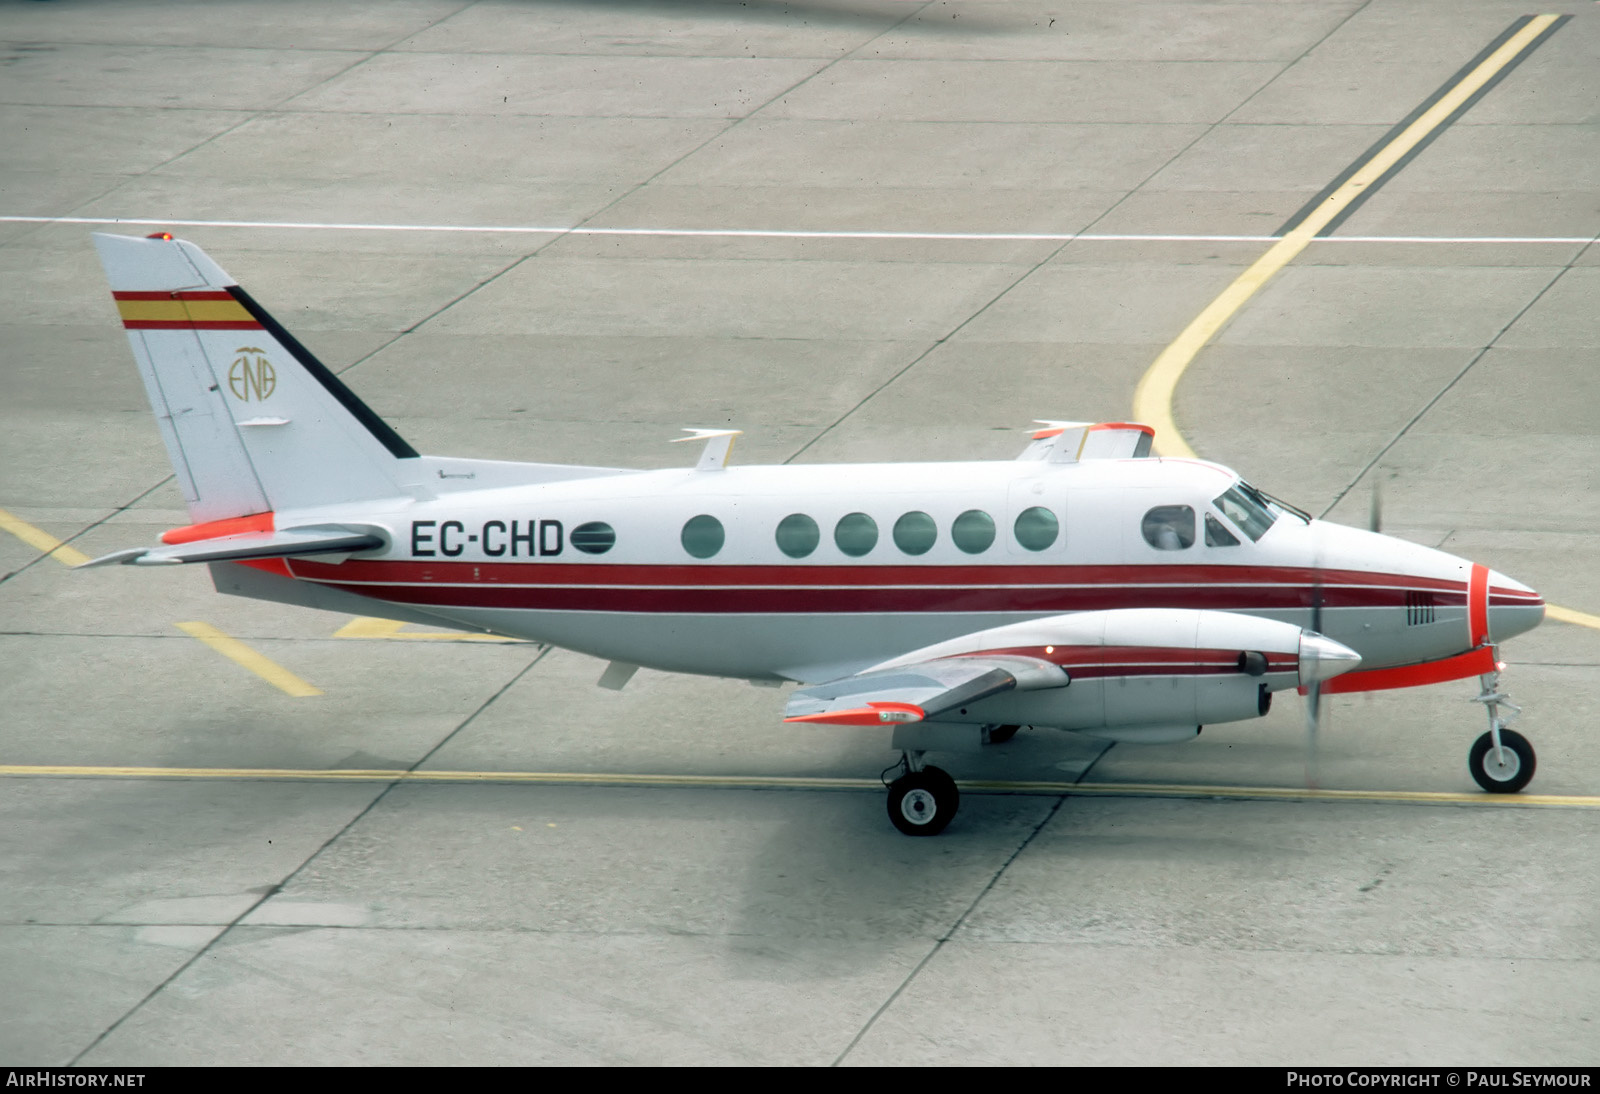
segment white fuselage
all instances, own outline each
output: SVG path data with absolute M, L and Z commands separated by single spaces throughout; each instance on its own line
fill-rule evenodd
M 358 522 L 386 529 L 390 547 L 336 563 L 302 558 L 256 565 L 323 586 L 398 605 L 450 624 L 554 644 L 613 660 L 672 671 L 757 679 L 825 680 L 973 630 L 1070 612 L 1141 607 L 1198 608 L 1245 613 L 1319 629 L 1360 653 L 1364 669 L 1413 664 L 1448 657 L 1473 647 L 1472 563 L 1397 539 L 1273 511 L 1271 524 L 1254 539 L 1215 500 L 1240 480 L 1226 468 L 1199 461 L 1142 458 L 1060 464 L 1037 461 L 744 467 L 710 470 L 605 473 L 536 484 L 470 489 L 471 478 L 444 479 L 453 489 L 416 498 L 278 514 L 278 523 Z M 1544 609 L 1536 593 L 1496 572 L 1478 582 L 1480 626 L 1494 642 L 1537 625 Z M 1177 533 L 1153 523 L 1176 513 Z

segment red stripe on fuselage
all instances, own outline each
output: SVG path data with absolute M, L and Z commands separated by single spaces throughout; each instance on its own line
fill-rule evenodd
M 1197 565 L 1045 565 L 1023 564 L 967 565 L 711 565 L 354 559 L 341 564 L 296 563 L 297 573 L 310 579 L 397 584 L 421 583 L 553 587 L 649 586 L 679 588 L 860 586 L 877 587 L 1013 587 L 1125 585 L 1248 586 L 1366 586 L 1416 591 L 1464 592 L 1464 581 L 1375 572 L 1292 567 Z
M 296 560 L 289 565 L 296 576 L 379 599 L 424 605 L 533 610 L 713 614 L 742 613 L 999 612 L 1047 613 L 1144 607 L 1228 610 L 1309 609 L 1314 591 L 1310 568 L 1189 566 L 713 566 L 352 560 L 335 565 Z M 1466 591 L 1464 582 L 1354 571 L 1323 571 L 1319 576 L 1323 604 L 1330 608 L 1404 607 L 1406 591 L 1422 590 L 1439 594 L 1440 607 L 1462 607 Z
M 1323 694 L 1342 694 L 1407 688 L 1451 681 L 1495 671 L 1496 663 L 1492 647 L 1482 647 L 1462 654 L 1418 665 L 1348 672 L 1323 683 Z M 1300 694 L 1306 694 L 1306 688 L 1299 688 Z

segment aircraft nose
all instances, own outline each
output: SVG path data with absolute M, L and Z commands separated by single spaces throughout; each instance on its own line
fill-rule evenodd
M 1497 571 L 1490 570 L 1487 579 L 1487 621 L 1490 640 L 1497 643 L 1534 629 L 1544 620 L 1546 604 L 1537 592 Z

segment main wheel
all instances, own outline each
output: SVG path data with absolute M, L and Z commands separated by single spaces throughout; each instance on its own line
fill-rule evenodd
M 887 806 L 890 820 L 901 833 L 914 836 L 932 836 L 942 832 L 954 816 L 959 806 L 960 794 L 953 779 L 947 772 L 935 767 L 925 767 L 921 771 L 905 774 L 890 785 Z
M 1486 732 L 1475 741 L 1469 752 L 1469 769 L 1476 782 L 1485 790 L 1492 793 L 1514 793 L 1525 787 L 1534 775 L 1536 764 L 1535 752 L 1529 742 L 1518 733 L 1503 728 L 1499 733 L 1505 751 L 1496 757 L 1491 734 Z

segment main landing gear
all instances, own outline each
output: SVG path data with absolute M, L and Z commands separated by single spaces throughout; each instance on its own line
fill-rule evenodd
M 889 791 L 887 805 L 890 820 L 901 833 L 914 836 L 931 836 L 941 833 L 954 817 L 959 806 L 960 794 L 953 778 L 942 769 L 924 764 L 922 751 L 906 751 L 899 766 L 903 774 L 888 784 Z
M 1469 751 L 1469 769 L 1476 782 L 1485 790 L 1492 793 L 1514 793 L 1524 788 L 1535 774 L 1536 758 L 1532 746 L 1524 737 L 1508 728 L 1511 721 L 1520 710 L 1499 688 L 1500 674 L 1498 670 L 1480 676 L 1482 692 L 1474 701 L 1485 704 L 1490 729 L 1476 740 Z M 1502 707 L 1510 713 L 1502 716 Z

